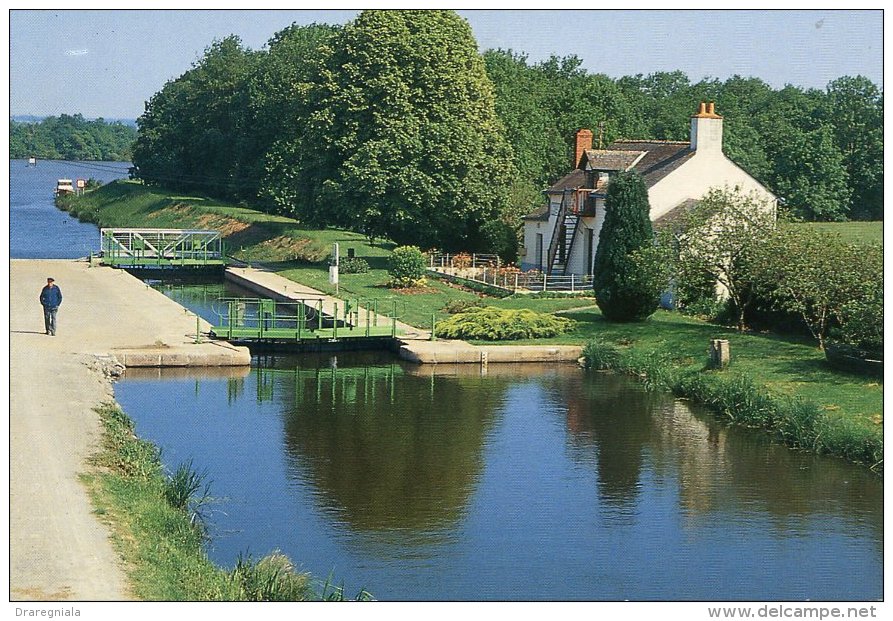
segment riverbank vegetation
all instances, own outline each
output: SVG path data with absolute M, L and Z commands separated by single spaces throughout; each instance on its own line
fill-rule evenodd
M 93 471 L 83 476 L 93 499 L 96 513 L 111 526 L 115 545 L 124 560 L 133 595 L 142 600 L 155 601 L 301 601 L 327 599 L 345 599 L 343 588 L 315 581 L 308 575 L 296 571 L 291 561 L 283 554 L 275 552 L 257 560 L 248 555 L 241 556 L 230 570 L 217 567 L 208 558 L 204 548 L 209 535 L 203 516 L 213 501 L 209 495 L 210 483 L 188 465 L 183 465 L 170 474 L 165 474 L 157 447 L 135 436 L 132 421 L 113 403 L 98 409 L 103 428 L 101 449 L 92 459 Z M 368 593 L 361 591 L 357 598 L 368 598 Z
M 223 231 L 230 251 L 241 260 L 260 261 L 281 275 L 329 294 L 337 293 L 328 280 L 328 263 L 332 243 L 339 242 L 343 257 L 350 251 L 370 265 L 367 272 L 341 275 L 338 295 L 344 299 L 376 299 L 382 309 L 396 303 L 400 320 L 424 329 L 470 307 L 485 306 L 560 314 L 576 322 L 566 333 L 546 338 L 530 338 L 511 342 L 521 344 L 584 344 L 594 339 L 646 357 L 655 351 L 672 352 L 683 373 L 703 369 L 710 338 L 729 339 L 733 356 L 729 374 L 744 373 L 762 390 L 779 399 L 802 399 L 815 404 L 827 419 L 855 427 L 857 437 L 871 437 L 872 446 L 881 441 L 883 426 L 883 382 L 877 378 L 832 369 L 806 328 L 780 333 L 746 331 L 679 312 L 658 310 L 645 322 L 630 324 L 606 322 L 592 297 L 520 295 L 492 297 L 430 277 L 424 287 L 406 290 L 389 288 L 389 257 L 395 245 L 382 239 L 373 244 L 362 234 L 336 229 L 310 230 L 291 218 L 263 213 L 212 199 L 171 194 L 136 182 L 118 181 L 80 197 L 65 197 L 62 206 L 103 226 L 210 227 Z M 794 230 L 811 230 L 812 224 L 786 224 Z M 851 227 L 846 222 L 825 227 Z M 746 316 L 749 323 L 756 315 Z
M 25 159 L 33 156 L 40 159 L 57 159 L 75 161 L 120 161 L 129 162 L 132 158 L 132 146 L 138 134 L 135 127 L 119 122 L 108 122 L 103 119 L 87 120 L 81 114 L 69 115 L 63 114 L 57 117 L 51 116 L 36 122 L 20 122 L 10 119 L 10 159 Z
M 841 395 L 839 378 L 835 385 L 836 389 L 790 390 L 794 382 L 782 382 L 784 375 L 755 368 L 753 355 L 766 350 L 753 342 L 743 355 L 744 361 L 739 360 L 740 342 L 734 343 L 735 361 L 733 368 L 720 371 L 706 369 L 706 351 L 699 356 L 691 356 L 662 344 L 652 347 L 597 338 L 587 342 L 583 355 L 586 367 L 596 369 L 617 371 L 639 377 L 648 389 L 670 391 L 677 395 L 708 406 L 721 418 L 729 423 L 769 430 L 780 440 L 793 448 L 836 456 L 865 465 L 877 472 L 883 472 L 883 456 L 882 415 L 879 410 L 871 420 L 841 412 L 839 405 L 820 401 L 822 393 L 836 402 Z M 819 376 L 835 374 L 812 370 L 809 376 L 809 382 L 821 381 Z M 767 367 L 777 363 L 778 354 L 767 361 Z

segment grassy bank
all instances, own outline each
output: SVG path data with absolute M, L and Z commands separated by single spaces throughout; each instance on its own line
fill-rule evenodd
M 164 473 L 157 448 L 134 435 L 132 422 L 117 406 L 108 405 L 98 409 L 103 426 L 102 449 L 93 458 L 94 471 L 83 476 L 92 497 L 96 513 L 111 526 L 115 546 L 125 562 L 127 574 L 135 596 L 139 599 L 153 601 L 299 601 L 343 598 L 343 590 L 324 584 L 319 586 L 306 574 L 296 572 L 288 558 L 276 552 L 261 559 L 240 558 L 231 571 L 213 565 L 205 553 L 206 533 L 202 518 L 202 503 L 206 501 L 202 478 L 185 465 L 169 476 Z
M 867 466 L 880 474 L 883 470 L 882 412 L 866 417 L 874 405 L 879 406 L 881 386 L 869 383 L 862 386 L 852 378 L 835 377 L 832 372 L 819 368 L 808 374 L 811 385 L 804 385 L 784 376 L 785 372 L 778 369 L 779 356 L 766 351 L 766 344 L 746 337 L 729 340 L 738 345 L 732 350 L 745 353 L 734 357 L 735 363 L 725 370 L 707 369 L 705 351 L 694 357 L 683 341 L 650 343 L 600 335 L 584 346 L 584 363 L 590 368 L 616 371 L 636 376 L 650 389 L 670 391 L 677 395 L 708 406 L 720 417 L 730 423 L 768 430 L 784 443 L 797 449 L 840 457 Z M 809 360 L 796 355 L 788 360 L 796 367 Z M 846 403 L 847 409 L 843 410 L 839 403 Z
M 335 287 L 328 282 L 328 260 L 334 243 L 339 243 L 341 255 L 346 257 L 350 251 L 370 264 L 369 272 L 357 274 L 341 274 L 338 293 L 341 298 L 378 299 L 382 308 L 389 308 L 396 300 L 401 321 L 425 329 L 430 329 L 433 314 L 439 320 L 450 316 L 443 308 L 452 300 L 474 301 L 479 297 L 473 292 L 452 286 L 435 279 L 429 280 L 427 286 L 408 295 L 388 288 L 387 261 L 394 244 L 385 240 L 373 244 L 362 234 L 336 229 L 308 229 L 294 219 L 264 213 L 206 198 L 176 195 L 132 181 L 117 181 L 79 197 L 64 197 L 59 205 L 79 218 L 106 227 L 202 228 L 219 230 L 224 238 L 228 252 L 234 258 L 251 263 L 260 263 L 285 277 L 335 296 Z M 493 305 L 516 309 L 522 304 L 532 309 L 547 312 L 591 305 L 593 300 L 494 300 Z
M 874 466 L 866 455 L 875 454 L 883 439 L 883 381 L 834 370 L 828 366 L 821 351 L 807 338 L 740 332 L 673 312 L 660 311 L 641 324 L 613 324 L 604 320 L 591 298 L 539 299 L 513 296 L 505 298 L 486 297 L 486 305 L 515 309 L 526 308 L 541 312 L 560 312 L 577 322 L 574 330 L 558 337 L 533 341 L 512 341 L 519 344 L 584 344 L 594 339 L 632 355 L 647 358 L 658 356 L 673 373 L 688 374 L 703 370 L 711 338 L 727 338 L 731 343 L 732 365 L 723 377 L 745 377 L 772 400 L 803 400 L 815 405 L 832 432 L 850 428 L 849 436 L 873 447 L 864 451 L 832 450 L 824 446 L 828 433 L 811 443 L 812 450 L 831 452 Z M 175 196 L 131 182 L 116 182 L 79 198 L 68 199 L 68 209 L 103 226 L 194 226 L 221 229 L 234 256 L 243 260 L 261 262 L 286 277 L 333 295 L 336 289 L 328 283 L 327 259 L 333 242 L 339 242 L 343 257 L 351 250 L 370 264 L 368 273 L 342 275 L 338 294 L 343 298 L 378 299 L 382 309 L 396 301 L 402 321 L 424 328 L 430 328 L 433 314 L 438 321 L 448 317 L 447 305 L 481 300 L 477 293 L 433 279 L 423 289 L 406 292 L 387 289 L 387 258 L 394 245 L 387 242 L 372 244 L 360 234 L 332 229 L 314 230 L 303 227 L 297 221 L 197 197 Z M 803 224 L 802 226 L 834 226 L 862 240 L 883 232 L 880 223 Z M 671 363 L 662 352 L 669 352 Z

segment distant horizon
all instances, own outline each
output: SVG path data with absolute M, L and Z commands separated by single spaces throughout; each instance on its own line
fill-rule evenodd
M 532 65 L 554 57 L 578 56 L 586 72 L 616 78 L 680 70 L 694 83 L 707 79 L 726 80 L 735 75 L 759 79 L 775 90 L 790 85 L 805 89 L 824 89 L 837 77 L 863 75 L 883 90 L 883 10 L 812 9 L 808 10 L 456 10 L 470 24 L 480 50 L 503 49 L 526 55 Z M 292 24 L 303 25 L 314 23 L 344 24 L 356 17 L 356 10 L 10 10 L 9 35 L 9 114 L 44 117 L 81 113 L 85 118 L 136 119 L 144 112 L 146 102 L 168 82 L 189 70 L 213 41 L 236 34 L 246 48 L 263 51 L 271 36 Z
M 59 117 L 63 115 L 74 116 L 80 113 L 85 120 L 91 121 L 100 120 L 114 122 L 120 122 L 126 124 L 136 124 L 137 118 L 131 118 L 104 116 L 86 116 L 79 112 L 62 112 L 57 114 L 40 115 L 24 113 L 10 113 L 9 118 L 14 121 L 19 122 L 38 122 L 48 118 Z

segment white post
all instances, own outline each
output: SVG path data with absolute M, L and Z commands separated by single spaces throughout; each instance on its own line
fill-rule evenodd
M 545 292 L 547 289 L 547 274 L 544 273 L 543 278 L 543 291 Z
M 572 293 L 575 291 L 574 284 L 574 274 L 571 274 L 571 291 Z
M 515 273 L 514 280 L 514 291 L 517 291 L 518 287 L 518 280 L 519 276 L 518 273 Z

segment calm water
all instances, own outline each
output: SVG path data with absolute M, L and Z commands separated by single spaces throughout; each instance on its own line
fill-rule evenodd
M 105 182 L 127 177 L 127 171 L 131 164 L 119 162 L 67 162 L 38 160 L 36 167 L 27 167 L 27 160 L 10 160 L 10 258 L 79 258 L 99 250 L 99 232 L 95 225 L 83 223 L 56 208 L 53 201 L 53 192 L 59 178 L 93 178 Z
M 882 481 L 864 470 L 838 461 L 799 454 L 768 442 L 764 434 L 727 428 L 669 396 L 649 394 L 626 378 L 567 367 L 492 366 L 484 378 L 478 369 L 403 365 L 384 353 L 258 359 L 256 368 L 205 375 L 130 371 L 116 389 L 117 399 L 136 422 L 138 434 L 159 444 L 169 467 L 189 460 L 206 470 L 218 502 L 210 507 L 211 557 L 221 565 L 232 566 L 241 551 L 257 557 L 279 548 L 317 578 L 333 574 L 351 590 L 365 587 L 381 600 L 717 600 L 861 600 L 882 598 Z

